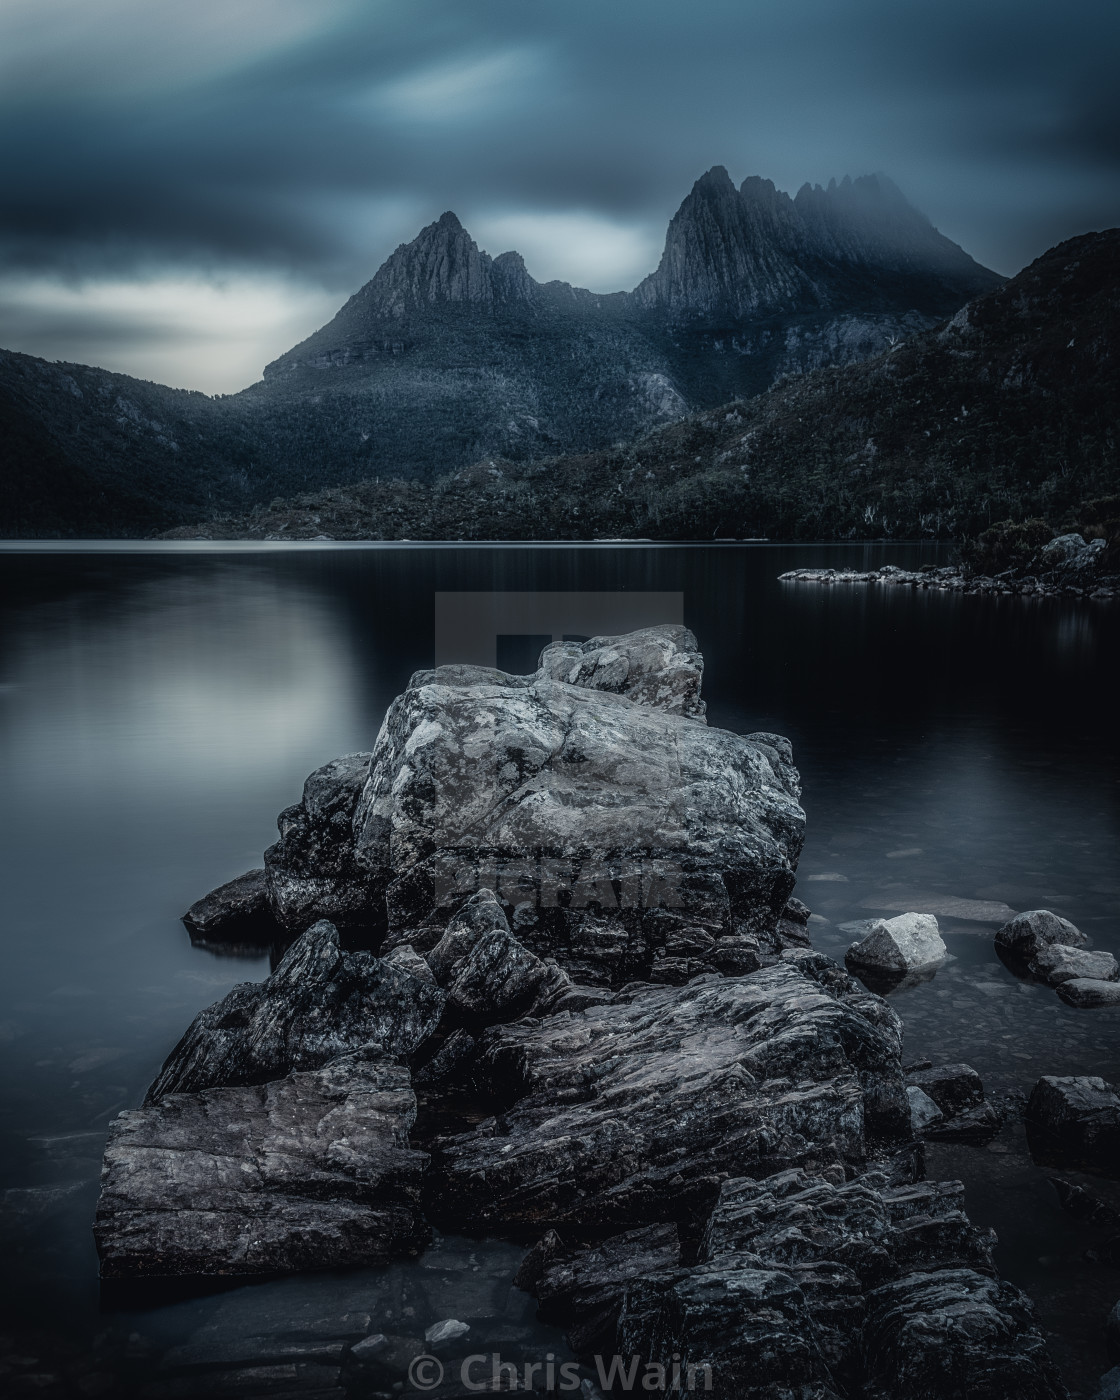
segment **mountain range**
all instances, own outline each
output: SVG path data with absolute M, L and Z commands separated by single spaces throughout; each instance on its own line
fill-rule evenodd
M 763 394 L 694 413 L 612 449 L 524 463 L 492 456 L 426 484 L 382 479 L 313 493 L 176 533 L 179 537 L 270 538 L 549 539 L 762 537 L 792 539 L 961 538 L 1009 518 L 1047 517 L 1057 529 L 1105 519 L 1120 530 L 1120 229 L 1075 237 L 1051 250 L 1002 286 L 971 301 L 946 321 L 900 342 L 872 359 L 785 378 Z
M 602 449 L 729 400 L 753 397 L 786 374 L 863 360 L 934 324 L 1003 282 L 935 229 L 881 174 L 801 189 L 793 198 L 756 176 L 736 186 L 721 166 L 699 179 L 670 223 L 660 265 L 632 291 L 604 294 L 532 279 L 517 252 L 489 257 L 450 212 L 398 248 L 328 324 L 265 368 L 263 380 L 236 395 L 213 398 L 91 368 L 0 351 L 0 463 L 6 479 L 0 533 L 14 535 L 142 534 L 252 506 L 280 494 L 383 477 L 422 483 L 490 455 L 515 463 Z

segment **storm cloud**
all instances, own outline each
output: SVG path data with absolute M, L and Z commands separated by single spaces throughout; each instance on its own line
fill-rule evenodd
M 55 358 L 87 359 L 201 388 L 233 388 L 256 376 L 253 368 L 314 327 L 402 241 L 449 208 L 493 254 L 517 246 L 537 278 L 561 277 L 602 291 L 632 286 L 655 265 L 668 219 L 699 173 L 720 162 L 737 178 L 760 173 L 792 192 L 803 182 L 884 170 L 940 228 L 988 265 L 1010 274 L 1060 238 L 1120 221 L 1120 119 L 1113 68 L 1120 41 L 1120 9 L 1110 1 L 965 0 L 903 6 L 895 0 L 713 0 L 687 7 L 674 0 L 564 0 L 191 0 L 2 0 L 0 21 L 0 343 Z M 211 339 L 239 338 L 239 353 L 204 372 L 207 335 L 178 311 L 191 285 L 207 290 Z M 148 316 L 138 316 L 127 295 L 114 302 L 106 287 L 146 287 Z

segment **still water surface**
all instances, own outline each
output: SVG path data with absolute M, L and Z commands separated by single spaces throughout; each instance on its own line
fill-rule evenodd
M 265 959 L 218 958 L 191 947 L 178 917 L 197 896 L 259 862 L 279 811 L 298 797 L 304 775 L 337 754 L 370 748 L 386 707 L 413 670 L 432 664 L 434 592 L 445 590 L 678 590 L 706 657 L 705 693 L 712 725 L 789 734 L 803 778 L 809 832 L 797 892 L 815 911 L 814 943 L 836 957 L 851 939 L 837 925 L 944 897 L 975 902 L 940 922 L 955 960 L 895 1001 L 907 1024 L 907 1057 L 972 1062 L 992 1090 L 1028 1090 L 1040 1073 L 1120 1075 L 1120 1010 L 1073 1011 L 1046 988 L 1016 981 L 993 953 L 994 907 L 1050 907 L 1078 924 L 1098 946 L 1120 953 L 1117 681 L 1120 610 L 1109 605 L 778 584 L 785 568 L 936 562 L 933 548 L 870 546 L 419 548 L 19 552 L 1 553 L 0 758 L 4 931 L 0 1008 L 3 1305 L 15 1337 L 74 1363 L 97 1345 L 143 1385 L 168 1346 L 239 1336 L 263 1310 L 280 1326 L 319 1311 L 370 1313 L 372 1330 L 412 1336 L 443 1316 L 467 1317 L 479 1352 L 515 1336 L 519 1346 L 569 1355 L 558 1333 L 534 1323 L 529 1301 L 509 1288 L 520 1251 L 494 1242 L 446 1240 L 420 1265 L 256 1286 L 180 1301 L 101 1297 L 89 1228 L 106 1125 L 121 1108 L 135 1106 L 191 1017 L 238 982 L 267 975 Z M 1087 1395 L 1105 1367 L 1102 1321 L 1120 1294 L 1120 1272 L 1083 1258 L 1093 1233 L 1061 1213 L 1044 1171 L 1031 1165 L 1015 1122 L 988 1147 L 931 1147 L 930 1174 L 961 1176 L 975 1223 L 997 1228 L 1001 1269 L 1034 1296 L 1072 1388 Z

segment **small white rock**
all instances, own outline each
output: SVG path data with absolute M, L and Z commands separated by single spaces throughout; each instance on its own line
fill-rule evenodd
M 937 965 L 947 957 L 947 948 L 939 932 L 936 916 L 909 911 L 892 919 L 876 921 L 863 939 L 848 948 L 845 961 L 855 966 L 890 973 L 905 973 Z
M 427 1328 L 424 1334 L 427 1343 L 433 1346 L 456 1340 L 466 1335 L 470 1329 L 470 1325 L 455 1319 L 445 1319 Z

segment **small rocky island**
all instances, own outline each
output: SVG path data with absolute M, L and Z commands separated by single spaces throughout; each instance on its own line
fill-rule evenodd
M 460 665 L 417 673 L 390 708 L 372 752 L 343 757 L 312 774 L 263 866 L 199 901 L 185 920 L 199 942 L 235 944 L 268 925 L 287 948 L 267 981 L 240 985 L 194 1019 L 138 1108 L 120 1114 L 109 1132 L 95 1232 L 105 1279 L 255 1276 L 374 1263 L 422 1251 L 433 1227 L 523 1242 L 519 1281 L 580 1354 L 639 1359 L 639 1388 L 764 1400 L 1050 1400 L 1066 1395 L 1025 1295 L 996 1274 L 992 1236 L 969 1223 L 960 1183 L 925 1179 L 922 1136 L 983 1140 L 1000 1122 L 968 1065 L 902 1067 L 902 1022 L 886 999 L 809 945 L 809 909 L 792 895 L 805 824 L 789 741 L 772 733 L 734 734 L 706 725 L 696 638 L 679 626 L 549 646 L 531 677 Z M 849 965 L 901 977 L 943 955 L 935 919 L 914 913 L 872 928 Z M 1040 925 L 1018 951 L 1045 967 L 1115 985 L 1113 969 L 1084 963 L 1070 929 Z M 1055 1079 L 1038 1092 L 1038 1131 L 1098 1109 L 1110 1090 Z M 339 1362 L 356 1375 L 385 1349 L 375 1319 Z M 1107 1148 L 1089 1134 L 1080 1159 Z

